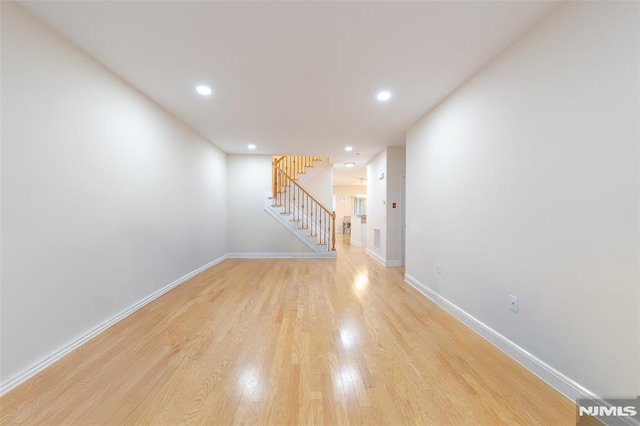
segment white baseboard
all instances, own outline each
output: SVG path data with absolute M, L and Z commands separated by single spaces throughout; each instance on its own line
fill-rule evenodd
M 337 258 L 337 251 L 328 251 L 325 253 L 228 253 L 226 257 L 232 259 L 230 258 L 241 259 L 266 259 L 289 258 Z
M 390 266 L 388 267 L 402 266 L 402 261 L 400 260 L 387 260 L 375 252 L 368 248 L 367 247 L 366 252 L 366 253 L 377 261 L 385 267 Z
M 405 274 L 405 282 L 412 286 L 440 307 L 446 311 L 482 337 L 564 395 L 575 403 L 577 398 L 598 398 L 594 393 L 588 390 L 502 335 L 438 294 L 409 274 Z
M 384 266 L 386 266 L 385 263 L 385 259 L 381 256 L 373 251 L 369 248 L 366 248 L 365 253 L 377 261 Z
M 60 349 L 54 352 L 35 364 L 0 384 L 0 396 L 5 394 L 17 386 L 24 382 L 82 345 L 86 343 L 104 331 L 135 312 L 176 287 L 226 259 L 225 255 L 187 274 L 153 293 L 127 308 Z
M 363 246 L 362 242 L 358 242 L 354 240 L 350 240 L 350 244 L 357 247 L 361 247 Z

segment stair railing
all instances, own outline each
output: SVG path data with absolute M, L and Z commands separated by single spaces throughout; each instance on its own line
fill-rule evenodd
M 273 158 L 273 206 L 283 207 L 281 214 L 293 215 L 291 221 L 298 222 L 299 229 L 308 229 L 310 236 L 316 237 L 317 243 L 321 245 L 326 245 L 329 251 L 335 251 L 335 213 L 327 208 L 295 181 L 295 176 L 305 171 L 307 167 L 313 166 L 313 161 L 323 160 L 317 157 L 300 157 L 285 156 Z

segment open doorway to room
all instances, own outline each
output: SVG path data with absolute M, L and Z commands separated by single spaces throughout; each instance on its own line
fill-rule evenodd
M 356 247 L 364 247 L 366 234 L 365 230 L 366 224 L 366 174 L 359 177 L 345 176 L 335 176 L 334 192 L 335 202 L 337 241 L 343 240 L 341 245 L 347 244 Z
M 364 177 L 361 185 L 334 185 L 336 220 L 336 233 L 347 243 L 359 247 L 364 246 L 364 237 L 365 233 L 363 228 L 366 224 L 366 186 L 364 186 Z

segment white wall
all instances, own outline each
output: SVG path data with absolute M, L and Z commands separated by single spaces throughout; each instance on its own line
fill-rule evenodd
M 386 178 L 387 160 L 386 149 L 384 149 L 371 160 L 367 165 L 367 220 L 366 229 L 367 251 L 377 256 L 382 259 L 386 259 L 386 219 L 387 215 L 386 206 Z M 374 247 L 374 229 L 381 229 L 380 249 Z M 385 174 L 384 179 L 379 178 L 381 173 Z
M 116 76 L 11 3 L 2 2 L 2 161 L 2 224 L 1 378 L 3 382 L 140 300 L 186 274 L 224 255 L 226 242 L 226 155 Z
M 315 162 L 315 167 L 306 169 L 308 170 L 307 175 L 301 174 L 299 177 L 298 183 L 302 186 L 315 198 L 321 203 L 330 211 L 332 211 L 333 205 L 333 174 L 334 176 L 333 166 L 326 161 L 322 162 Z
M 363 224 L 363 216 L 351 216 L 351 228 L 350 243 L 355 246 L 362 247 L 367 247 L 366 232 L 367 231 L 366 224 L 366 219 Z
M 576 2 L 563 5 L 415 125 L 407 135 L 407 273 L 467 312 L 596 394 L 604 396 L 640 394 L 639 308 L 639 166 L 638 162 L 639 120 L 638 3 Z M 509 311 L 509 294 L 519 296 L 520 313 Z M 436 263 L 442 263 L 442 275 L 436 272 Z
M 403 176 L 405 176 L 405 160 L 406 152 L 404 147 L 387 147 L 372 159 L 367 165 L 367 217 L 366 230 L 367 252 L 381 262 L 388 266 L 400 266 L 402 262 L 402 211 L 401 200 Z M 380 250 L 374 246 L 374 231 L 377 228 L 381 229 Z M 379 179 L 383 172 L 385 178 Z M 397 208 L 392 208 L 395 201 Z
M 388 147 L 386 151 L 387 153 L 387 169 L 385 178 L 387 195 L 386 212 L 386 252 L 385 257 L 387 264 L 397 266 L 402 265 L 402 214 L 404 206 L 401 205 L 403 177 L 406 173 L 405 166 L 406 151 L 405 147 Z M 395 202 L 396 207 L 393 206 Z
M 227 178 L 227 210 L 227 252 L 232 253 L 310 253 L 311 250 L 273 218 L 264 211 L 264 196 L 265 192 L 271 191 L 272 169 L 272 157 L 263 155 L 228 155 L 227 160 L 228 173 Z

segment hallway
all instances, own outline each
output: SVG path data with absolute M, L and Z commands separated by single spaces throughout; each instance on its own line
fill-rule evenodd
M 358 248 L 338 240 L 338 259 L 225 260 L 130 316 L 2 398 L 1 424 L 181 424 L 366 424 L 370 425 L 453 424 L 575 424 L 575 405 L 437 307 L 403 281 L 404 268 L 384 268 Z

